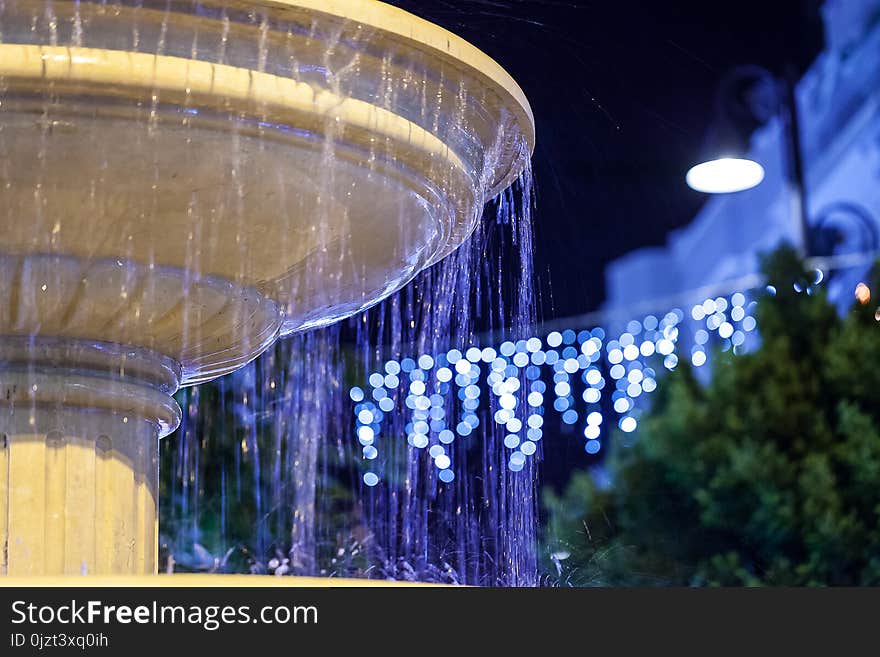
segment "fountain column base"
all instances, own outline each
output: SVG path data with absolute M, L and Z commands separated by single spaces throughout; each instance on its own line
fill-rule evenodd
M 180 408 L 171 396 L 177 389 L 180 368 L 171 360 L 145 350 L 104 343 L 0 337 L 0 575 L 148 574 L 157 572 L 158 438 L 174 430 L 180 421 Z

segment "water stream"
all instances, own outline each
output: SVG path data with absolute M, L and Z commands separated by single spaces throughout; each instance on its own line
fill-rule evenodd
M 181 394 L 187 418 L 179 431 L 163 443 L 163 546 L 169 568 L 217 571 L 241 570 L 322 576 L 359 576 L 454 583 L 528 585 L 536 583 L 536 464 L 532 459 L 522 471 L 509 471 L 504 441 L 505 428 L 492 421 L 493 408 L 486 406 L 473 433 L 444 448 L 456 464 L 454 480 L 444 483 L 425 451 L 407 443 L 407 413 L 389 412 L 376 440 L 378 456 L 367 460 L 353 429 L 350 387 L 387 362 L 398 362 L 408 354 L 444 352 L 454 345 L 474 344 L 480 332 L 522 334 L 536 319 L 531 268 L 531 181 L 527 176 L 490 206 L 476 232 L 460 250 L 421 275 L 404 290 L 343 325 L 319 329 L 285 340 L 239 372 Z M 453 415 L 457 389 L 434 382 Z M 368 486 L 363 473 L 382 469 L 381 482 Z M 397 399 L 396 410 L 403 410 L 403 399 Z

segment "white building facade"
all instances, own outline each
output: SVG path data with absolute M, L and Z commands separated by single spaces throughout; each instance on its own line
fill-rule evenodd
M 688 226 L 670 234 L 666 246 L 639 249 L 611 263 L 606 269 L 606 312 L 617 316 L 631 308 L 646 308 L 667 303 L 670 298 L 681 297 L 685 304 L 689 293 L 748 279 L 759 274 L 759 256 L 786 241 L 796 245 L 801 241 L 797 209 L 788 182 L 783 122 L 774 119 L 753 134 L 750 157 L 765 166 L 765 180 L 752 190 L 711 197 Z M 798 84 L 796 91 L 800 121 L 800 143 L 804 161 L 808 218 L 814 222 L 833 206 L 842 202 L 859 207 L 876 220 L 880 219 L 880 0 L 828 0 L 823 8 L 827 46 Z M 864 268 L 838 274 L 829 283 L 829 293 L 833 299 L 849 300 L 854 285 Z

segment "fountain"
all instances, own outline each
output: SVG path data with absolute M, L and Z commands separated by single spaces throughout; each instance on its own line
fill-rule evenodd
M 484 203 L 511 184 L 526 166 L 535 140 L 528 103 L 514 81 L 489 57 L 439 27 L 375 0 L 173 1 L 0 0 L 0 450 L 0 574 L 150 574 L 157 570 L 157 440 L 177 428 L 181 418 L 174 391 L 233 372 L 266 350 L 277 338 L 330 324 L 376 304 L 456 249 L 477 226 Z

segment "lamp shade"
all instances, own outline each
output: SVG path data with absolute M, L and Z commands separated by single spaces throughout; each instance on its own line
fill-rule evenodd
M 716 159 L 702 162 L 692 167 L 686 174 L 686 181 L 689 187 L 697 191 L 710 194 L 729 193 L 747 190 L 756 186 L 762 182 L 765 174 L 763 166 L 756 161 L 746 158 L 721 157 Z
M 694 190 L 705 193 L 729 193 L 747 190 L 761 183 L 764 177 L 763 165 L 749 157 L 751 134 L 778 109 L 778 91 L 771 75 L 762 69 L 749 67 L 736 70 L 722 81 L 717 91 L 715 115 L 707 131 L 698 161 L 686 174 L 686 182 Z

